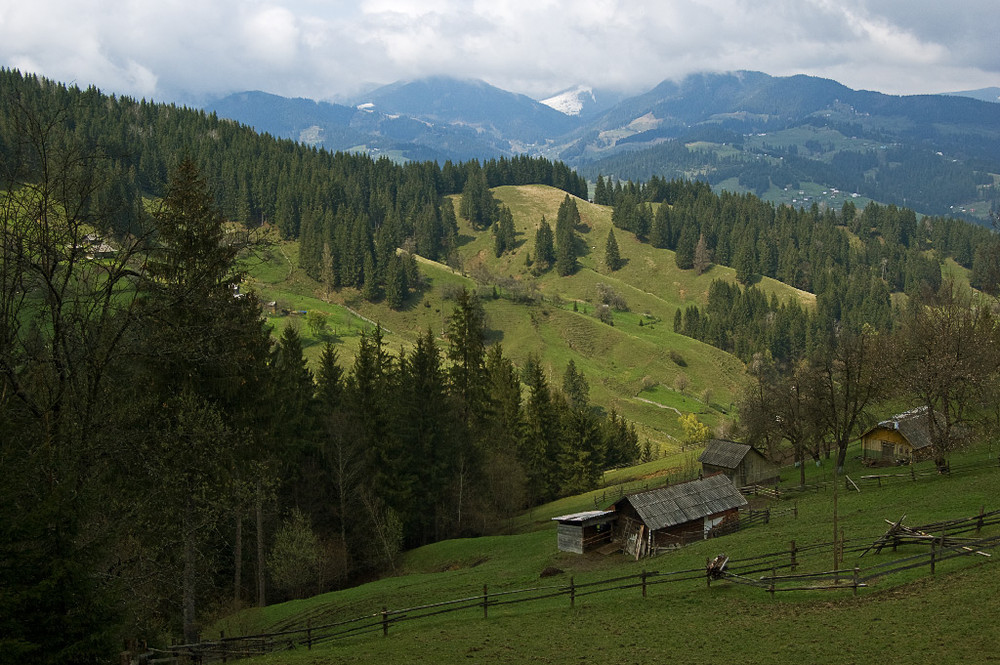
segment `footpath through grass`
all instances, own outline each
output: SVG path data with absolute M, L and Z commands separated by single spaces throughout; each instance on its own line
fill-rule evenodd
M 940 663 L 985 662 L 993 655 L 1000 628 L 993 611 L 1000 588 L 1000 571 L 990 559 L 972 555 L 941 563 L 933 577 L 926 566 L 878 580 L 854 597 L 850 591 L 789 592 L 772 597 L 760 589 L 720 581 L 709 587 L 697 580 L 651 586 L 645 599 L 637 587 L 581 597 L 571 609 L 567 596 L 490 609 L 488 620 L 476 608 L 391 626 L 389 636 L 362 635 L 268 656 L 263 663 L 468 662 L 580 662 L 638 663 L 666 659 L 682 663 L 769 663 L 795 661 L 832 663 L 895 662 L 904 653 L 911 661 Z M 797 507 L 797 518 L 786 512 L 766 524 L 638 562 L 621 555 L 575 555 L 557 552 L 551 515 L 585 508 L 587 495 L 537 508 L 516 524 L 527 532 L 514 535 L 446 541 L 408 552 L 397 575 L 360 587 L 243 613 L 217 626 L 230 635 L 328 623 L 378 612 L 383 606 L 394 609 L 478 595 L 486 583 L 492 592 L 552 584 L 583 583 L 654 570 L 663 572 L 704 567 L 705 559 L 723 552 L 736 559 L 787 549 L 791 540 L 802 546 L 833 540 L 833 483 L 828 467 L 809 467 L 807 481 L 821 488 L 773 503 L 776 510 Z M 870 542 L 886 531 L 885 518 L 918 525 L 1000 508 L 1000 473 L 995 452 L 985 448 L 953 457 L 953 464 L 978 464 L 977 469 L 950 476 L 924 476 L 915 481 L 861 484 L 862 492 L 845 491 L 841 479 L 837 482 L 838 526 L 850 542 Z M 848 552 L 840 568 L 862 567 L 926 550 L 913 545 L 860 559 Z M 828 549 L 802 559 L 801 572 L 830 570 L 833 552 Z M 868 471 L 852 458 L 846 471 L 855 480 Z M 550 566 L 565 572 L 542 580 L 540 572 Z M 797 474 L 786 468 L 787 486 L 797 482 Z

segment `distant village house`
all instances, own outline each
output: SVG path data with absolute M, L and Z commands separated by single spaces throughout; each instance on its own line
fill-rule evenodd
M 862 434 L 863 459 L 870 463 L 887 465 L 917 461 L 930 457 L 932 448 L 927 407 L 919 407 L 880 422 Z

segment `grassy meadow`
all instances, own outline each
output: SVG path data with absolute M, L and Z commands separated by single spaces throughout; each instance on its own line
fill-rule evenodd
M 266 657 L 258 662 L 325 664 L 329 663 L 486 662 L 600 662 L 761 663 L 790 662 L 855 663 L 896 660 L 903 652 L 912 662 L 959 663 L 990 661 L 1000 630 L 991 609 L 1000 590 L 1000 575 L 990 558 L 971 556 L 945 561 L 932 576 L 926 566 L 875 580 L 855 597 L 849 590 L 790 592 L 771 596 L 761 589 L 722 581 L 708 587 L 700 580 L 650 585 L 646 599 L 636 587 L 580 597 L 572 609 L 566 596 L 492 608 L 487 620 L 475 608 L 394 625 L 387 638 L 377 634 L 356 636 Z M 234 635 L 327 623 L 392 609 L 479 595 L 484 584 L 493 592 L 553 584 L 583 583 L 649 571 L 664 572 L 702 568 L 706 559 L 724 552 L 736 560 L 788 548 L 792 539 L 800 546 L 831 541 L 833 534 L 833 484 L 829 466 L 807 468 L 808 483 L 825 483 L 820 489 L 779 500 L 753 499 L 779 510 L 797 507 L 797 518 L 788 512 L 739 533 L 703 542 L 637 562 L 621 554 L 569 554 L 556 551 L 553 516 L 593 507 L 593 493 L 540 506 L 516 521 L 516 534 L 440 542 L 406 553 L 395 575 L 355 588 L 237 614 L 212 629 Z M 861 492 L 847 491 L 837 482 L 838 525 L 850 543 L 869 543 L 886 531 L 886 519 L 917 525 L 998 509 L 1000 477 L 995 448 L 983 446 L 953 458 L 953 465 L 976 463 L 979 469 L 959 474 L 892 481 L 881 486 L 861 482 Z M 840 568 L 866 567 L 926 550 L 918 546 L 904 546 L 895 554 L 889 550 L 859 558 L 848 551 Z M 832 569 L 830 549 L 800 557 L 799 573 Z M 868 472 L 855 457 L 859 450 L 852 452 L 846 473 L 856 479 Z M 641 477 L 640 467 L 616 472 L 618 479 Z M 797 470 L 784 469 L 785 486 L 797 483 Z M 538 578 L 548 566 L 564 571 L 552 578 Z
M 577 230 L 584 250 L 577 273 L 561 278 L 552 269 L 537 276 L 525 260 L 534 250 L 535 229 L 543 216 L 553 225 L 565 192 L 541 185 L 495 188 L 495 197 L 512 210 L 517 234 L 516 250 L 495 258 L 491 233 L 473 231 L 464 220 L 459 219 L 459 270 L 422 258 L 418 263 L 426 285 L 410 294 L 402 311 L 393 311 L 381 303 L 368 303 L 352 288 L 328 293 L 298 268 L 298 245 L 292 241 L 274 245 L 267 254 L 249 263 L 250 285 L 263 299 L 293 313 L 268 317 L 277 335 L 284 325 L 294 325 L 301 335 L 307 360 L 315 361 L 326 338 L 337 343 L 343 365 L 350 367 L 361 332 L 379 322 L 391 351 L 409 347 L 419 334 L 429 329 L 446 345 L 442 334 L 455 303 L 451 300 L 456 288 L 479 289 L 487 317 L 488 343 L 502 343 L 506 354 L 521 365 L 531 353 L 539 357 L 552 385 L 560 385 L 566 365 L 572 359 L 589 381 L 592 402 L 608 411 L 613 408 L 636 424 L 642 439 L 648 438 L 662 454 L 677 449 L 681 431 L 677 420 L 679 413 L 694 412 L 712 428 L 727 419 L 743 378 L 743 364 L 730 355 L 672 331 L 675 310 L 704 302 L 713 279 L 735 280 L 734 270 L 716 265 L 701 275 L 677 269 L 672 251 L 653 248 L 618 228 L 615 232 L 625 266 L 612 274 L 603 264 L 604 246 L 611 224 L 611 208 L 577 200 L 582 222 Z M 629 310 L 613 312 L 613 326 L 600 322 L 594 315 L 598 284 L 606 284 L 625 299 Z M 815 296 L 766 278 L 760 288 L 783 299 L 793 297 L 810 307 Z M 295 312 L 317 310 L 328 316 L 327 333 L 318 336 L 306 324 L 306 317 Z M 536 293 L 541 297 L 526 303 L 508 295 L 512 288 Z M 499 284 L 495 299 L 490 284 Z

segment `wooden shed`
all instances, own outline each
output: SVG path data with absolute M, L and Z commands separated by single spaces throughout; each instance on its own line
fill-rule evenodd
M 710 439 L 705 450 L 697 459 L 702 463 L 705 476 L 722 472 L 738 487 L 744 487 L 752 485 L 773 485 L 780 481 L 779 467 L 766 458 L 762 453 L 750 445 L 722 439 Z
M 612 537 L 612 528 L 617 516 L 613 510 L 595 510 L 560 516 L 551 519 L 557 522 L 557 532 L 558 550 L 582 554 L 610 541 Z
M 887 465 L 925 459 L 931 455 L 932 444 L 930 436 L 927 407 L 919 407 L 894 416 L 873 426 L 862 435 L 863 458 L 871 462 Z
M 706 478 L 628 495 L 612 506 L 617 514 L 616 538 L 620 539 L 626 552 L 638 556 L 653 552 L 655 548 L 671 547 L 710 537 L 713 529 L 739 520 L 738 509 L 748 503 L 728 477 L 721 473 Z

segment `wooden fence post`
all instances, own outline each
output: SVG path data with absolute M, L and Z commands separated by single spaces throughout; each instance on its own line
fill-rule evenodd
M 571 576 L 570 581 L 570 591 L 571 607 L 575 607 L 575 589 L 574 578 L 575 577 Z
M 985 506 L 981 504 L 980 512 L 978 518 L 976 530 L 976 534 L 979 535 L 981 531 L 983 524 L 984 510 Z
M 484 619 L 488 619 L 488 587 L 485 583 L 483 586 L 483 611 Z
M 641 581 L 642 597 L 645 598 L 647 597 L 647 586 L 646 582 L 647 578 L 647 573 L 645 569 L 641 572 Z
M 707 587 L 710 588 L 711 584 L 711 564 L 710 559 L 706 556 L 706 579 Z
M 389 627 L 388 618 L 387 607 L 383 606 L 381 614 L 382 620 L 383 636 L 387 636 Z
M 913 465 L 911 461 L 910 467 L 911 479 L 911 480 L 915 482 L 916 478 L 915 477 L 915 470 Z
M 775 585 L 776 569 L 772 566 L 772 573 L 769 586 L 769 591 L 773 600 L 774 597 L 775 589 Z
M 307 646 L 307 650 L 311 650 L 312 643 L 311 630 L 311 619 L 307 620 L 306 640 Z
M 224 646 L 223 642 L 225 638 L 225 634 L 224 630 L 220 630 L 220 638 L 219 636 L 220 643 L 220 650 L 222 653 L 222 662 L 225 663 L 228 661 L 228 652 Z
M 935 575 L 935 559 L 937 538 L 933 538 L 931 542 L 930 565 L 931 573 Z
M 796 559 L 797 552 L 796 541 L 792 539 L 790 547 L 790 563 L 791 571 L 795 571 L 797 567 L 797 557 Z
M 857 596 L 858 591 L 859 575 L 859 568 L 855 566 L 853 573 L 853 596 Z

